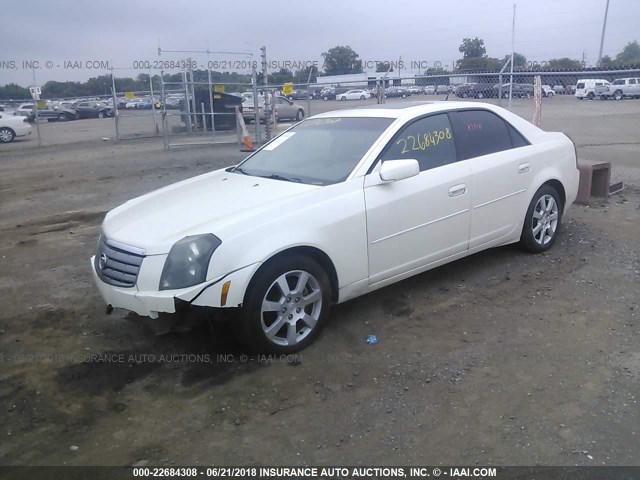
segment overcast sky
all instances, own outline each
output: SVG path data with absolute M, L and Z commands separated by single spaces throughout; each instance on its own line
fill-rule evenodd
M 107 72 L 103 70 L 64 68 L 64 60 L 80 61 L 85 68 L 87 61 L 108 61 L 119 69 L 116 75 L 134 77 L 145 70 L 135 70 L 133 61 L 187 58 L 188 54 L 157 54 L 158 45 L 165 50 L 199 50 L 249 52 L 259 60 L 259 47 L 266 44 L 269 60 L 322 61 L 321 53 L 336 45 L 349 45 L 366 61 L 403 59 L 407 73 L 419 73 L 409 67 L 411 61 L 433 64 L 435 60 L 447 65 L 461 57 L 458 48 L 464 37 L 481 37 L 485 42 L 488 55 L 501 58 L 510 53 L 513 0 L 397 0 L 390 2 L 366 0 L 307 2 L 245 0 L 241 2 L 202 0 L 167 2 L 160 0 L 114 0 L 97 2 L 76 0 L 31 0 L 27 2 L 3 1 L 0 34 L 0 85 L 15 82 L 25 86 L 33 83 L 33 71 L 23 68 L 23 60 L 38 60 L 40 68 L 36 72 L 36 82 L 41 85 L 48 80 L 84 80 Z M 531 60 L 567 57 L 581 60 L 584 53 L 588 65 L 597 61 L 606 0 L 518 0 L 516 14 L 515 49 Z M 604 54 L 614 57 L 629 41 L 640 40 L 640 0 L 610 0 Z M 249 56 L 212 54 L 208 60 L 248 60 Z M 207 63 L 207 55 L 195 55 L 201 64 Z

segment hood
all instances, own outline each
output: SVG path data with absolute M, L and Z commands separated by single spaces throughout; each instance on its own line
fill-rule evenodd
M 173 244 L 186 236 L 212 232 L 224 242 L 225 232 L 230 226 L 274 209 L 291 197 L 315 190 L 322 187 L 297 183 L 230 173 L 223 169 L 186 180 L 166 187 L 129 201 L 108 213 L 103 223 L 103 231 L 107 238 L 129 245 L 145 249 L 147 255 L 162 254 L 168 253 Z

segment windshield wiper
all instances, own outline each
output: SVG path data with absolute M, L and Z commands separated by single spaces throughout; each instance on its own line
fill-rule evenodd
M 285 181 L 293 182 L 298 183 L 302 183 L 301 179 L 292 177 L 287 177 L 280 175 L 276 173 L 271 173 L 273 174 L 261 176 L 262 178 L 266 178 Z
M 235 166 L 237 167 L 233 167 L 232 172 L 236 172 L 241 173 L 241 174 L 250 176 L 250 174 L 241 167 L 239 166 Z

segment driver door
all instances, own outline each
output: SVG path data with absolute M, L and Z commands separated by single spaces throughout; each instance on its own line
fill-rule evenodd
M 470 167 L 468 161 L 458 162 L 452 129 L 446 112 L 420 118 L 403 127 L 389 143 L 383 152 L 377 165 L 366 177 L 364 190 L 366 207 L 370 283 L 375 284 L 431 265 L 464 252 L 468 249 L 469 237 L 471 196 L 469 191 L 470 179 Z M 420 167 L 420 173 L 415 176 L 393 182 L 385 182 L 380 179 L 379 170 L 381 162 L 396 159 L 417 159 Z

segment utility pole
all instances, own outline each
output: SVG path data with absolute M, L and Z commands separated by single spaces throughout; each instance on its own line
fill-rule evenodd
M 265 101 L 264 105 L 266 137 L 267 141 L 271 140 L 272 135 L 271 130 L 271 104 L 268 89 L 268 70 L 267 66 L 266 45 L 260 48 L 261 52 L 262 64 L 264 91 Z
M 607 20 L 609 5 L 609 0 L 607 0 L 606 3 L 605 13 L 604 18 L 602 30 L 601 39 L 598 58 L 598 65 L 602 64 L 601 63 L 602 58 L 603 54 L 603 49 L 605 34 Z

